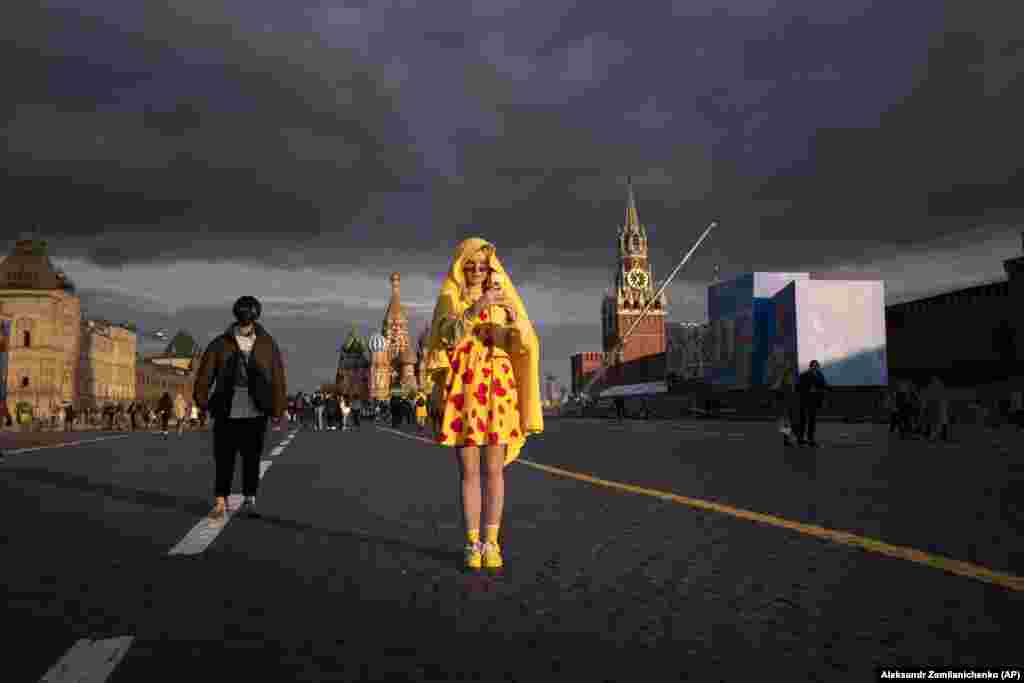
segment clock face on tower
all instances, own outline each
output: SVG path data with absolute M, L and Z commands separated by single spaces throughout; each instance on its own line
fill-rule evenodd
M 645 271 L 638 269 L 633 269 L 627 273 L 627 280 L 631 287 L 638 289 L 645 289 L 647 285 L 648 281 L 647 275 Z

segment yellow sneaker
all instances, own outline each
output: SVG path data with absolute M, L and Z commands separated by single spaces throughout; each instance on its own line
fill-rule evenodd
M 503 561 L 499 544 L 494 541 L 489 543 L 484 543 L 482 551 L 483 566 L 487 569 L 499 569 L 503 567 Z
M 469 569 L 481 569 L 482 565 L 481 543 L 470 543 L 465 546 L 464 551 L 465 566 Z

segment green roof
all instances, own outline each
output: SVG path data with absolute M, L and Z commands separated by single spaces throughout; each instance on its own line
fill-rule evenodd
M 349 354 L 365 354 L 366 346 L 362 339 L 357 334 L 355 325 L 354 324 L 345 342 L 342 347 L 342 352 Z
M 164 352 L 175 357 L 185 357 L 190 358 L 194 355 L 197 345 L 193 337 L 188 333 L 184 331 L 179 331 L 170 342 L 167 346 Z

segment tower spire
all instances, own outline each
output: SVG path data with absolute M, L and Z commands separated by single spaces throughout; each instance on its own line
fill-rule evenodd
M 627 186 L 628 198 L 627 202 L 625 226 L 627 227 L 639 225 L 638 215 L 636 207 L 635 198 L 631 180 L 631 176 L 627 176 Z

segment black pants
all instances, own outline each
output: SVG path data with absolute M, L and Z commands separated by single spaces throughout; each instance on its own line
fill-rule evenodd
M 165 412 L 166 413 L 162 413 L 161 417 L 162 431 L 167 432 L 168 430 L 169 414 Z
M 901 438 L 905 438 L 909 432 L 911 427 L 910 420 L 910 415 L 908 411 L 901 409 L 892 413 L 890 417 L 890 425 L 889 434 L 898 431 Z
M 800 418 L 796 433 L 798 441 L 804 441 L 806 436 L 806 441 L 811 443 L 815 442 L 816 422 L 819 407 L 817 402 L 804 400 L 800 404 Z
M 402 416 L 400 410 L 393 410 L 392 413 L 392 428 L 397 429 L 400 427 Z
M 216 464 L 215 496 L 226 498 L 230 493 L 234 475 L 236 457 L 240 452 L 242 459 L 243 496 L 255 496 L 259 485 L 260 460 L 264 446 L 268 422 L 266 417 L 234 419 L 216 419 L 214 426 L 214 452 Z

